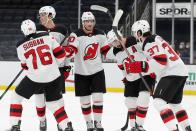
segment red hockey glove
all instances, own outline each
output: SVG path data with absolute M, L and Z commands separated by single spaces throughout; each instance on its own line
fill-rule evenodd
M 154 79 L 156 79 L 156 74 L 154 73 L 150 73 L 150 77 Z
M 28 70 L 28 68 L 26 64 L 27 63 L 21 63 L 21 66 L 23 70 Z
M 147 72 L 149 68 L 149 66 L 147 62 L 145 61 L 134 61 L 136 62 L 126 63 L 125 62 L 125 66 L 127 73 L 136 73 Z
M 66 80 L 69 76 L 71 70 L 71 66 L 64 66 L 64 80 Z

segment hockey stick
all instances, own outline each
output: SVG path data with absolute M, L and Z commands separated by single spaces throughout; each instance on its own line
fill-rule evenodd
M 109 16 L 111 20 L 112 22 L 113 20 L 113 18 L 110 11 L 108 11 L 110 10 L 105 7 L 98 5 L 91 5 L 90 8 L 91 10 L 95 10 L 107 13 Z
M 19 72 L 8 86 L 1 96 L 0 97 L 0 101 L 3 97 L 11 87 L 15 81 L 16 81 L 23 71 L 23 70 L 22 68 Z

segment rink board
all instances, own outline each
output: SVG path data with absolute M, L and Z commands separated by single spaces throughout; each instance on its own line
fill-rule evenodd
M 105 69 L 106 83 L 107 91 L 110 92 L 123 92 L 124 90 L 124 86 L 121 80 L 123 79 L 122 73 L 121 72 L 118 68 L 116 64 L 117 63 L 103 63 L 104 71 Z M 20 63 L 18 62 L 7 62 L 1 61 L 0 64 L 0 70 L 1 68 L 0 75 L 0 88 L 1 90 L 5 90 L 20 70 Z M 196 65 L 187 65 L 189 73 L 189 76 L 186 83 L 185 87 L 184 94 L 191 95 L 196 95 Z M 71 74 L 68 79 L 66 83 L 66 90 L 69 91 L 74 91 L 74 75 L 73 77 L 74 72 L 73 71 L 74 69 L 72 68 Z M 11 88 L 12 89 L 16 88 L 15 87 L 25 75 L 25 72 L 23 72 L 19 78 L 16 81 Z

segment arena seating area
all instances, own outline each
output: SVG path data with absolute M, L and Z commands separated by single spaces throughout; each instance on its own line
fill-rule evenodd
M 6 60 L 10 61 L 17 60 L 16 52 L 16 48 L 15 47 L 18 40 L 20 40 L 23 36 L 20 30 L 20 25 L 22 21 L 26 19 L 30 19 L 38 23 L 37 14 L 39 8 L 45 5 L 53 5 L 56 10 L 57 14 L 56 19 L 56 23 L 64 24 L 65 26 L 70 27 L 72 31 L 77 29 L 78 27 L 78 1 L 76 0 L 0 0 L 0 60 Z M 82 12 L 85 11 L 89 11 L 89 8 L 91 4 L 98 4 L 103 3 L 102 6 L 104 6 L 110 9 L 112 13 L 113 16 L 114 14 L 115 6 L 114 2 L 116 1 L 114 0 L 102 0 L 102 2 L 93 0 L 81 0 L 81 8 Z M 107 31 L 111 29 L 111 22 L 107 15 L 103 13 L 95 11 L 96 12 L 93 12 L 96 17 L 96 19 L 97 27 L 102 29 L 105 31 Z M 121 8 L 126 12 L 128 12 L 127 5 L 129 4 L 129 0 L 120 0 L 119 3 L 119 8 Z

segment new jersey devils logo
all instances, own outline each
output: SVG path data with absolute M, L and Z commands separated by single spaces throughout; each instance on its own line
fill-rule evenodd
M 85 48 L 84 55 L 84 60 L 88 60 L 88 59 L 92 60 L 96 58 L 97 56 L 97 54 L 98 44 L 94 43 L 89 45 Z

